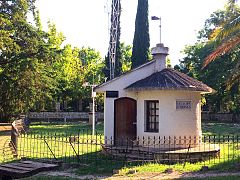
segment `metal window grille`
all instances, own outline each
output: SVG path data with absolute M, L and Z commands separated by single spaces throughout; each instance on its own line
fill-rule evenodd
M 153 101 L 146 101 L 146 122 L 145 127 L 146 125 L 145 130 L 147 132 L 159 132 L 159 102 L 155 100 Z

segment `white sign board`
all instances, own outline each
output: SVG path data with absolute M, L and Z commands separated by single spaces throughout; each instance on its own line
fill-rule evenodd
M 179 110 L 191 109 L 191 101 L 187 100 L 177 100 L 176 103 L 176 109 Z

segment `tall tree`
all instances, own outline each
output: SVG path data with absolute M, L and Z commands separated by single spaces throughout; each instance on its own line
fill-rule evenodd
M 3 21 L 3 26 L 0 27 L 0 34 L 3 35 L 0 39 L 0 90 L 1 88 L 0 97 L 0 117 L 4 118 L 8 118 L 12 115 L 25 112 L 32 107 L 35 102 L 42 99 L 47 96 L 53 83 L 53 78 L 49 76 L 51 60 L 49 57 L 49 52 L 45 40 L 45 34 L 39 29 L 38 25 L 36 27 L 29 23 L 27 19 L 27 13 L 34 13 L 34 1 L 30 0 L 11 0 L 7 1 L 1 1 L 0 5 L 1 19 L 1 24 Z
M 124 73 L 130 70 L 131 68 L 131 60 L 132 50 L 132 46 L 130 45 L 126 45 L 123 43 L 122 42 L 120 46 L 121 48 L 120 47 L 121 52 L 121 56 L 120 61 L 122 65 L 122 72 Z
M 239 83 L 235 83 L 230 89 L 226 87 L 226 82 L 231 74 L 233 73 L 238 61 L 238 57 L 240 56 L 240 51 L 237 49 L 233 50 L 227 54 L 217 57 L 215 61 L 211 63 L 202 71 L 202 65 L 205 59 L 210 53 L 214 51 L 215 45 L 214 43 L 208 43 L 209 38 L 215 30 L 217 28 L 223 23 L 224 19 L 229 18 L 226 10 L 220 10 L 215 12 L 206 20 L 204 28 L 200 31 L 198 37 L 198 41 L 193 45 L 187 46 L 184 50 L 184 54 L 186 55 L 180 63 L 176 68 L 185 73 L 204 82 L 217 91 L 211 95 L 206 95 L 208 106 L 213 111 L 230 111 L 234 113 L 239 113 L 240 105 L 240 88 Z
M 133 42 L 132 57 L 131 56 L 132 62 L 132 67 L 130 68 L 134 68 L 146 62 L 147 62 L 149 54 L 149 48 L 150 44 L 149 31 L 148 11 L 148 0 L 138 0 L 138 5 L 135 23 L 135 30 Z
M 80 56 L 80 60 L 82 61 L 83 67 L 83 72 L 82 76 L 83 76 L 81 83 L 87 82 L 88 82 L 91 84 L 99 84 L 103 82 L 104 82 L 104 76 L 103 72 L 104 62 L 100 55 L 100 53 L 94 49 L 87 47 L 89 48 L 82 47 L 79 54 Z M 80 89 L 82 90 L 80 94 L 80 96 L 88 107 L 89 103 L 92 101 L 91 96 L 91 88 L 84 88 L 83 89 L 82 84 L 81 85 Z M 98 94 L 96 99 L 98 106 L 99 104 L 102 108 L 103 106 L 103 96 Z M 86 103 L 87 101 L 87 105 Z
M 210 62 L 214 61 L 218 57 L 231 51 L 233 51 L 240 48 L 240 7 L 236 4 L 236 0 L 229 0 L 228 3 L 226 11 L 226 15 L 221 24 L 217 27 L 215 29 L 212 33 L 211 36 L 209 43 L 214 44 L 215 46 L 214 50 L 207 56 L 204 62 L 203 67 L 203 68 L 207 66 Z M 228 80 L 228 85 L 231 86 L 235 84 L 236 82 L 240 82 L 240 61 L 239 57 L 237 61 L 238 61 L 232 74 Z
M 121 73 L 122 75 L 122 65 L 120 60 L 121 54 L 120 39 L 121 29 L 120 25 L 121 9 L 121 0 L 112 0 L 111 24 L 110 35 L 109 48 L 112 48 L 113 44 L 114 46 L 113 41 L 117 40 L 116 41 L 116 49 L 115 64 L 114 75 L 115 77 L 120 75 Z M 106 57 L 105 58 L 105 66 L 103 70 L 104 73 L 108 80 L 109 79 L 110 79 L 110 54 L 109 50 L 108 53 Z M 116 10 L 117 3 L 119 3 L 119 13 L 114 15 L 114 14 Z M 114 34 L 118 35 L 117 36 L 116 39 L 113 39 Z M 115 27 L 118 21 L 117 28 Z M 115 17 L 116 16 L 118 17 Z M 117 19 L 119 20 L 116 20 Z

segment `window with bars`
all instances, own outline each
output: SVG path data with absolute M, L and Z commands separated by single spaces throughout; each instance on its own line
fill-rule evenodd
M 145 129 L 145 132 L 159 132 L 159 101 L 154 100 L 153 102 L 153 100 L 149 101 L 151 100 L 145 102 L 146 111 Z

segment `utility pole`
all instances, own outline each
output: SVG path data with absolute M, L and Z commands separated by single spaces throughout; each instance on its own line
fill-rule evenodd
M 83 87 L 91 87 L 92 104 L 92 134 L 94 137 L 95 133 L 95 102 L 96 92 L 94 92 L 94 87 L 98 86 L 97 85 L 93 83 L 93 84 L 88 83 L 90 82 L 84 82 L 83 85 Z

